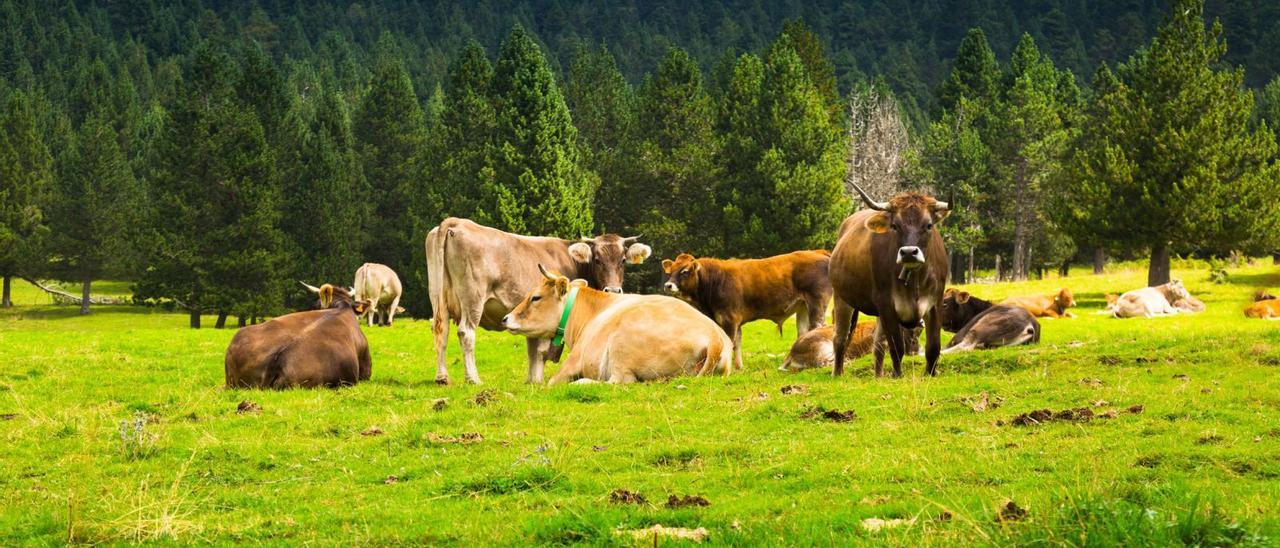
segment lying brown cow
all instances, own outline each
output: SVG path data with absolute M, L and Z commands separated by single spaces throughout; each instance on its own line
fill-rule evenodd
M 979 349 L 987 349 L 1036 343 L 1040 340 L 1041 325 L 1031 313 L 1020 307 L 1002 304 L 993 306 L 979 314 L 970 321 L 953 338 L 942 352 L 943 354 Z
M 727 260 L 695 257 L 689 254 L 681 254 L 674 260 L 664 260 L 662 266 L 666 277 L 664 288 L 667 292 L 687 300 L 718 324 L 733 340 L 735 366 L 742 369 L 741 346 L 741 325 L 754 320 L 766 319 L 777 323 L 780 333 L 783 323 L 794 314 L 796 318 L 798 335 L 803 335 L 813 328 L 823 325 L 831 290 L 828 275 L 830 253 L 824 250 L 794 252 L 763 259 Z
M 1015 297 L 1009 298 L 999 304 L 1017 306 L 1023 308 L 1036 317 L 1061 318 L 1075 318 L 1074 314 L 1066 310 L 1076 305 L 1072 292 L 1067 288 L 1062 288 L 1058 292 L 1048 295 L 1038 295 Z
M 956 334 L 967 325 L 974 317 L 994 306 L 991 302 L 975 297 L 968 292 L 950 288 L 945 291 L 943 299 L 938 306 L 941 319 L 942 329 Z
M 830 325 L 809 330 L 793 344 L 779 371 L 798 371 L 806 369 L 831 366 L 834 361 L 834 328 Z M 845 359 L 851 361 L 874 351 L 876 363 L 882 363 L 888 340 L 881 335 L 878 329 L 878 322 L 860 322 L 855 328 L 845 351 Z M 907 354 L 915 354 L 919 352 L 919 329 L 904 333 L 907 345 Z
M 581 279 L 570 282 L 568 278 L 549 272 L 539 264 L 545 280 L 500 321 L 502 326 L 514 333 L 532 338 L 549 339 L 560 333 L 569 352 L 560 369 L 550 380 L 551 385 L 582 379 L 620 383 L 654 380 L 689 374 L 702 375 L 719 371 L 727 376 L 732 370 L 732 344 L 728 337 L 715 323 L 686 303 L 674 298 L 657 295 L 622 295 L 591 289 Z
M 289 314 L 264 323 L 240 329 L 232 339 L 225 356 L 225 380 L 228 387 L 283 388 L 351 385 L 371 377 L 371 359 L 367 340 L 359 328 L 357 316 L 364 312 L 365 303 L 353 303 L 350 291 L 326 284 L 316 289 L 323 309 Z
M 1270 320 L 1280 320 L 1280 299 L 1266 289 L 1258 289 L 1254 294 L 1254 303 L 1244 309 L 1244 313 L 1245 317 Z

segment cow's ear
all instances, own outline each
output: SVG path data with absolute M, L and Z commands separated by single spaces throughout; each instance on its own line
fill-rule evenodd
M 692 264 L 692 272 L 699 272 L 701 268 L 700 262 L 695 260 Z
M 651 256 L 652 251 L 649 245 L 638 243 L 633 243 L 627 248 L 626 255 L 627 260 L 630 264 L 637 265 L 642 263 Z
M 970 299 L 971 296 L 969 292 L 961 291 L 956 294 L 956 301 L 962 304 L 967 303 Z
M 558 277 L 555 281 L 556 290 L 560 296 L 564 296 L 568 292 L 569 288 L 570 282 L 568 278 L 562 277 Z
M 353 309 L 356 315 L 360 315 L 364 314 L 366 308 L 366 304 L 362 301 L 353 303 Z
M 673 261 L 669 259 L 666 259 L 661 262 L 662 269 L 664 273 L 670 274 L 673 263 Z
M 872 232 L 878 234 L 882 234 L 888 231 L 890 227 L 890 221 L 887 213 L 883 212 L 879 212 L 870 216 L 865 222 L 865 227 Z
M 591 248 L 588 244 L 581 242 L 572 244 L 568 247 L 568 251 L 571 257 L 576 261 L 582 263 L 590 263 L 592 256 L 592 252 Z

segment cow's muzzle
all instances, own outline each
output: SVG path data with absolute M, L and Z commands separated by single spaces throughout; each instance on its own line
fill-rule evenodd
M 619 294 L 623 294 L 623 289 L 620 287 L 606 287 L 602 290 L 607 293 Z
M 678 288 L 675 283 L 671 282 L 664 283 L 664 291 L 669 294 L 676 294 L 679 292 Z
M 903 246 L 898 251 L 896 263 L 908 268 L 914 268 L 924 264 L 925 260 L 923 251 L 918 246 Z
M 516 327 L 513 323 L 510 314 L 503 317 L 500 321 L 500 325 L 503 329 L 510 330 L 514 329 Z

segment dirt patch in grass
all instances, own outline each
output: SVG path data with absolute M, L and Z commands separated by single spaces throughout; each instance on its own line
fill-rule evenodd
M 967 396 L 960 398 L 961 403 L 967 406 L 973 411 L 978 413 L 997 408 L 1003 403 L 1004 398 L 999 396 L 992 397 L 985 390 L 976 395 L 972 396 Z
M 821 406 L 812 406 L 802 410 L 799 416 L 803 419 L 811 419 L 818 418 L 833 422 L 850 422 L 858 418 L 856 411 L 852 410 L 841 411 L 832 409 L 828 410 Z
M 477 406 L 483 407 L 498 400 L 498 393 L 493 389 L 484 389 L 479 392 L 473 397 L 472 402 Z
M 425 438 L 432 444 L 471 444 L 483 442 L 484 438 L 483 435 L 477 432 L 464 432 L 456 436 L 448 435 L 441 435 L 434 433 L 428 433 Z
M 645 496 L 637 492 L 630 491 L 626 489 L 619 488 L 612 491 L 610 495 L 610 502 L 614 504 L 622 504 L 620 505 L 632 504 L 643 505 L 648 503 Z
M 784 395 L 796 395 L 805 394 L 807 391 L 807 387 L 803 385 L 788 385 L 781 387 L 780 392 Z
M 1007 522 L 1020 521 L 1026 518 L 1028 514 L 1027 510 L 1019 506 L 1013 500 L 1009 500 L 1001 507 L 996 516 L 996 521 L 1001 522 Z
M 379 436 L 383 434 L 383 430 L 379 427 L 375 425 L 376 426 L 371 426 L 361 432 L 361 435 L 366 437 Z
M 676 509 L 690 507 L 706 507 L 711 505 L 710 501 L 702 495 L 689 495 L 679 496 L 670 494 L 665 505 L 667 508 Z
M 0 420 L 6 420 L 4 421 L 12 420 L 18 417 L 18 414 L 14 413 L 5 413 L 0 415 Z
M 239 403 L 236 410 L 237 414 L 260 413 L 262 409 L 260 405 L 251 401 L 246 400 Z
M 1088 407 L 1067 408 L 1056 412 L 1049 409 L 1041 409 L 1019 414 L 1006 423 L 1015 426 L 1033 426 L 1053 422 L 1087 422 L 1096 418 L 1107 419 L 1113 419 L 1118 417 L 1120 412 L 1114 409 L 1100 412 L 1096 412 Z M 1125 412 L 1131 414 L 1143 413 L 1144 406 L 1139 404 L 1127 408 Z M 1004 426 L 1006 421 L 997 421 L 997 426 Z

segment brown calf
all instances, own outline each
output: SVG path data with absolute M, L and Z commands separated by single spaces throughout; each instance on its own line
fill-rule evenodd
M 1017 306 L 1026 310 L 1036 317 L 1062 318 L 1060 317 L 1072 318 L 1076 316 L 1072 313 L 1068 312 L 1067 309 L 1076 305 L 1072 292 L 1067 288 L 1062 288 L 1058 292 L 1048 295 L 1037 295 L 1014 297 L 1008 298 L 999 304 Z
M 823 324 L 831 292 L 828 274 L 831 253 L 824 250 L 794 252 L 763 259 L 729 260 L 695 257 L 689 254 L 681 254 L 674 260 L 664 260 L 662 266 L 666 277 L 664 288 L 668 293 L 680 296 L 717 323 L 733 340 L 735 366 L 742 369 L 741 346 L 741 325 L 754 320 L 766 319 L 777 323 L 780 333 L 785 320 L 794 314 L 797 321 L 797 334 L 802 335 Z

